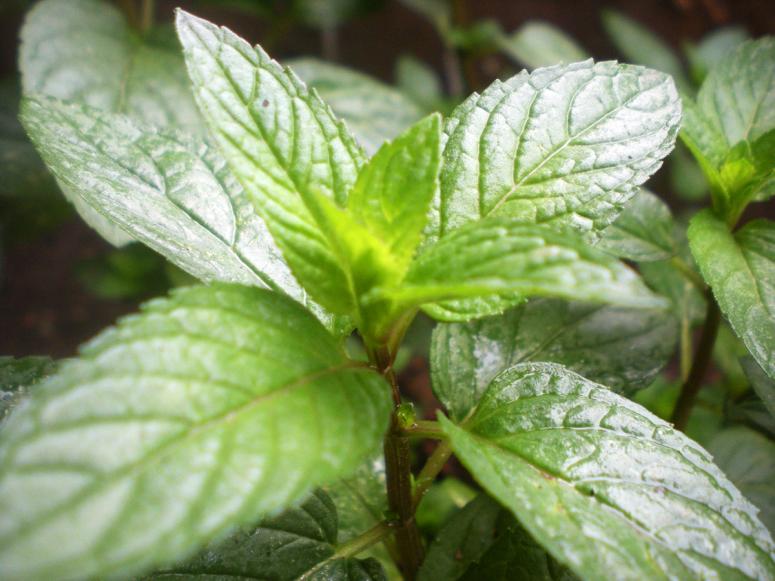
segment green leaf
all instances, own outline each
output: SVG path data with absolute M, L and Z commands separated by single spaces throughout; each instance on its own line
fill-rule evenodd
M 540 69 L 530 74 L 523 72 L 504 82 L 496 81 L 481 94 L 472 95 L 449 116 L 444 127 L 447 140 L 444 153 L 440 195 L 429 218 L 429 239 L 442 236 L 466 223 L 494 215 L 506 215 L 527 223 L 548 223 L 553 226 L 577 228 L 593 238 L 614 219 L 643 182 L 660 167 L 662 159 L 672 150 L 680 119 L 680 105 L 672 80 L 665 74 L 640 67 L 606 62 L 586 62 Z
M 422 232 L 427 220 L 427 212 L 432 199 L 438 192 L 438 181 L 441 151 L 441 133 L 440 116 L 435 113 L 416 124 L 392 142 L 383 145 L 361 171 L 349 198 L 349 212 L 388 247 L 402 274 L 409 265 L 420 242 Z
M 132 30 L 119 10 L 111 4 L 97 0 L 46 0 L 37 4 L 28 14 L 20 33 L 19 63 L 24 94 L 42 94 L 113 112 L 125 113 L 144 122 L 159 126 L 181 127 L 196 133 L 200 133 L 202 125 L 179 52 L 147 43 Z M 78 195 L 64 185 L 63 191 L 87 223 L 114 245 L 120 246 L 132 240 L 128 235 L 82 201 Z
M 688 234 L 691 250 L 703 276 L 710 286 L 721 310 L 735 332 L 742 340 L 755 360 L 771 378 L 775 379 L 775 287 L 775 223 L 765 220 L 756 220 L 749 223 L 732 235 L 722 221 L 715 217 L 711 211 L 705 210 L 695 216 L 690 223 Z
M 384 142 L 395 138 L 423 116 L 425 110 L 407 96 L 392 87 L 359 72 L 312 58 L 302 58 L 288 61 L 288 65 L 309 87 L 314 89 L 331 108 L 335 114 L 342 118 L 359 142 L 369 154 L 375 153 Z
M 416 522 L 422 531 L 432 534 L 436 534 L 454 513 L 473 500 L 477 493 L 475 489 L 454 477 L 448 476 L 441 480 L 434 482 L 424 494 L 415 515 Z
M 346 205 L 348 195 L 365 160 L 363 152 L 329 108 L 291 72 L 270 59 L 259 46 L 254 48 L 231 32 L 179 10 L 177 14 L 177 28 L 199 105 L 231 168 L 244 187 L 259 214 L 263 217 L 295 276 L 317 301 L 337 314 L 349 314 L 354 310 L 356 298 L 351 291 L 348 275 L 323 225 L 319 199 L 327 197 L 341 207 Z
M 708 577 L 767 579 L 775 576 L 774 545 L 766 528 L 756 519 L 756 510 L 727 479 L 701 447 L 640 406 L 555 364 L 520 364 L 499 375 L 488 388 L 471 420 L 458 427 L 442 416 L 441 423 L 456 454 L 485 490 L 510 510 L 534 539 L 558 560 L 584 579 L 607 579 L 613 570 L 620 579 L 683 579 Z
M 200 280 L 232 282 L 281 290 L 304 304 L 311 302 L 290 271 L 264 223 L 256 214 L 244 191 L 229 171 L 219 153 L 199 140 L 175 133 L 141 126 L 126 117 L 40 97 L 24 99 L 21 116 L 24 126 L 47 164 L 59 181 L 88 206 Z M 310 305 L 328 323 L 332 319 L 318 307 Z
M 501 49 L 509 56 L 530 69 L 550 66 L 562 63 L 566 64 L 584 60 L 590 56 L 577 42 L 561 29 L 548 22 L 534 20 L 527 22 L 509 36 L 502 39 L 500 43 Z
M 312 489 L 352 473 L 380 443 L 390 412 L 389 389 L 378 374 L 348 359 L 330 334 L 303 307 L 281 295 L 250 287 L 216 284 L 208 287 L 191 287 L 145 305 L 141 314 L 126 319 L 85 346 L 79 358 L 66 363 L 5 423 L 0 451 L 0 576 L 9 579 L 36 579 L 132 575 L 185 558 L 203 544 L 301 500 Z
M 0 427 L 7 416 L 27 394 L 28 388 L 38 383 L 47 376 L 54 372 L 56 368 L 56 363 L 48 357 L 36 356 L 17 358 L 6 356 L 0 356 Z
M 671 75 L 680 91 L 692 91 L 691 84 L 686 77 L 683 67 L 677 55 L 660 37 L 637 22 L 615 10 L 604 10 L 602 16 L 603 26 L 616 47 L 629 62 L 644 65 Z
M 696 46 L 691 44 L 685 46 L 686 55 L 689 61 L 692 76 L 697 84 L 701 83 L 710 71 L 718 65 L 726 55 L 733 51 L 738 45 L 750 39 L 750 34 L 741 26 L 729 26 L 715 30 L 704 36 Z
M 771 415 L 775 418 L 775 381 L 767 376 L 759 365 L 752 358 L 746 357 L 740 360 L 741 366 L 753 389 L 762 401 Z
M 403 93 L 412 99 L 426 111 L 432 111 L 437 109 L 441 106 L 444 99 L 444 94 L 439 77 L 435 70 L 425 63 L 410 55 L 402 55 L 397 62 L 395 71 L 396 85 Z
M 775 531 L 775 443 L 753 430 L 742 427 L 734 427 L 722 431 L 713 438 L 708 447 L 716 462 L 730 479 L 751 502 L 759 508 L 759 518 L 771 531 Z
M 598 246 L 615 256 L 639 262 L 649 262 L 670 259 L 677 251 L 673 234 L 675 226 L 669 207 L 657 196 L 646 190 L 641 190 L 619 216 L 614 223 L 604 230 L 602 238 Z
M 234 578 L 247 579 L 271 579 L 277 581 L 291 581 L 306 575 L 305 579 L 326 579 L 319 570 L 329 568 L 339 559 L 335 556 L 338 533 L 336 507 L 328 495 L 318 489 L 301 506 L 287 510 L 278 516 L 266 520 L 258 525 L 238 531 L 223 541 L 213 543 L 193 558 L 185 562 L 150 575 L 146 579 L 162 580 L 199 579 L 225 580 Z M 372 562 L 365 563 L 353 560 L 346 568 L 356 572 L 359 568 L 373 571 L 373 579 L 385 579 L 380 566 Z M 364 579 L 356 575 L 342 575 L 334 578 L 343 581 Z
M 679 142 L 674 150 L 668 158 L 667 162 L 669 170 L 669 184 L 670 190 L 675 192 L 681 199 L 691 202 L 703 201 L 708 195 L 709 187 L 707 178 L 684 144 Z
M 417 257 L 411 267 L 403 286 L 383 293 L 402 307 L 447 301 L 447 304 L 426 306 L 425 310 L 439 320 L 458 321 L 497 313 L 532 296 L 549 296 L 646 308 L 664 306 L 663 302 L 644 286 L 635 272 L 610 256 L 587 245 L 574 234 L 558 232 L 543 226 L 524 225 L 519 218 L 491 218 L 467 225 L 449 234 Z M 449 302 L 480 297 L 486 300 Z
M 667 312 L 642 309 L 630 309 L 558 300 L 540 299 L 511 310 L 502 315 L 464 323 L 437 325 L 432 338 L 431 367 L 434 393 L 454 418 L 460 421 L 472 410 L 495 376 L 515 364 L 526 362 L 552 362 L 564 365 L 589 379 L 609 386 L 617 391 L 628 393 L 648 386 L 673 355 L 677 340 L 678 326 L 674 316 Z
M 471 580 L 486 579 L 490 581 L 520 579 L 528 579 L 537 581 L 564 580 L 571 581 L 576 577 L 549 556 L 529 535 L 506 510 L 486 495 L 481 495 L 468 504 L 451 519 L 431 545 L 418 577 L 419 581 L 470 579 Z

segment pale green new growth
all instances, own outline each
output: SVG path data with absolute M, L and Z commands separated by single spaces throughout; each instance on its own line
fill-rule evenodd
M 619 579 L 684 579 L 717 575 L 723 578 L 769 579 L 775 577 L 774 545 L 767 529 L 756 519 L 756 510 L 724 476 L 701 447 L 635 403 L 554 364 L 520 364 L 502 373 L 490 384 L 471 419 L 459 427 L 442 417 L 441 422 L 456 453 L 485 490 L 510 509 L 532 536 L 557 559 L 585 579 L 608 579 L 613 571 Z
M 79 358 L 64 364 L 60 372 L 35 390 L 33 397 L 6 422 L 0 447 L 0 577 L 8 579 L 125 575 L 184 556 L 238 524 L 249 524 L 303 498 L 313 488 L 351 473 L 378 446 L 387 424 L 390 406 L 387 388 L 378 373 L 348 360 L 323 327 L 298 304 L 277 294 L 249 287 L 218 285 L 185 289 L 169 298 L 148 303 L 141 314 L 128 318 L 87 345 Z

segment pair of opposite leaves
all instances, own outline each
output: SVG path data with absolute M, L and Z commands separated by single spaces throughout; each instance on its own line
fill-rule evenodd
M 228 525 L 249 521 L 301 497 L 310 487 L 349 472 L 379 442 L 390 404 L 376 374 L 346 359 L 327 334 L 290 302 L 248 289 L 217 286 L 180 293 L 174 300 L 153 302 L 143 315 L 127 321 L 86 348 L 82 359 L 69 364 L 10 424 L 0 457 L 8 468 L 0 482 L 8 507 L 25 506 L 25 514 L 9 512 L 1 530 L 7 571 L 19 573 L 34 554 L 33 576 L 54 570 L 74 572 L 124 571 L 179 556 Z M 251 118 L 237 100 L 221 104 L 230 115 L 217 121 L 226 155 L 254 198 L 271 199 L 264 180 L 288 179 L 288 175 L 253 171 L 251 176 L 242 176 L 236 166 L 255 160 L 272 141 L 251 142 L 248 134 L 241 134 L 238 149 L 228 132 Z M 205 36 L 207 46 L 231 64 L 247 63 L 276 81 L 278 73 L 299 92 L 304 88 L 258 52 L 206 23 L 183 17 L 185 25 Z M 50 163 L 57 172 L 55 153 L 65 155 L 69 139 L 46 142 L 34 120 L 34 105 L 28 105 L 26 120 Z M 307 163 L 302 178 L 281 183 L 295 187 L 321 170 L 326 184 L 341 188 L 342 169 Z M 508 102 L 507 95 L 492 101 L 487 121 L 478 120 L 483 144 L 497 122 L 499 108 Z M 600 186 L 599 195 L 623 201 L 634 186 L 614 180 Z M 122 436 L 121 454 L 106 444 L 87 450 L 77 442 L 99 442 L 112 431 Z M 456 251 L 425 262 L 427 269 L 440 268 L 458 252 L 448 234 L 441 242 Z M 475 125 L 486 93 L 469 104 L 470 117 L 461 127 Z M 648 171 L 625 165 L 617 179 L 644 179 Z M 73 159 L 59 166 L 59 179 L 66 179 L 68 170 L 83 178 Z M 501 224 L 483 240 L 488 248 L 509 230 Z M 304 235 L 306 223 L 292 223 L 293 212 L 280 212 L 289 233 L 295 225 Z M 319 430 L 317 455 L 307 449 L 311 426 Z M 81 187 L 104 193 L 109 189 L 93 177 Z M 480 173 L 496 181 L 503 169 L 501 162 Z M 121 153 L 104 138 L 96 140 L 99 152 Z M 447 180 L 469 180 L 460 168 L 448 170 Z M 454 222 L 459 203 L 438 212 Z M 76 522 L 83 533 L 77 540 L 65 534 Z M 288 111 L 313 98 L 303 94 L 301 99 L 290 99 Z M 30 491 L 48 497 L 47 503 L 31 503 Z M 592 80 L 596 65 L 578 65 Z M 667 130 L 661 134 L 665 153 L 672 141 Z M 449 123 L 453 128 L 466 118 L 462 112 Z M 538 162 L 530 174 L 537 175 L 547 163 Z M 534 89 L 524 76 L 516 86 Z M 561 81 L 562 68 L 546 74 Z M 174 175 L 187 164 L 177 163 L 169 170 Z M 572 190 L 573 172 L 563 175 Z M 247 157 L 242 150 L 247 146 L 257 148 Z M 57 105 L 37 101 L 51 112 Z M 462 130 L 460 147 L 465 149 L 467 138 Z M 113 182 L 122 185 L 127 176 L 122 174 Z M 54 491 L 50 472 L 58 472 Z M 603 209 L 615 214 L 609 199 Z M 87 127 L 99 129 L 99 117 Z M 284 159 L 272 151 L 267 159 Z M 651 159 L 647 167 L 655 169 L 658 161 Z M 249 78 L 236 76 L 237 81 L 250 83 Z M 502 292 L 502 285 L 485 289 Z M 365 413 L 374 418 L 361 424 Z M 605 169 L 586 166 L 591 173 Z M 492 139 L 493 156 L 499 151 Z

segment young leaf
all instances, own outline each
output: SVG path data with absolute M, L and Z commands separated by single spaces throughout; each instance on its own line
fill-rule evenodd
M 708 445 L 708 449 L 719 466 L 729 478 L 751 502 L 759 508 L 759 518 L 771 531 L 775 530 L 775 443 L 753 430 L 743 427 L 734 427 L 722 431 L 716 435 Z
M 562 63 L 572 63 L 589 58 L 585 50 L 578 45 L 575 40 L 559 28 L 547 22 L 536 20 L 527 22 L 509 36 L 502 39 L 499 44 L 502 50 L 509 56 L 530 69 L 555 65 Z
M 353 216 L 363 224 L 388 247 L 400 270 L 404 271 L 411 261 L 419 243 L 421 234 L 426 222 L 428 209 L 432 199 L 437 193 L 441 151 L 440 116 L 436 113 L 416 124 L 392 142 L 385 144 L 362 169 L 349 198 L 349 209 Z
M 642 309 L 629 309 L 540 298 L 499 316 L 463 323 L 438 325 L 432 334 L 431 369 L 434 393 L 454 418 L 460 421 L 473 409 L 493 378 L 505 369 L 522 362 L 552 362 L 564 365 L 591 380 L 605 384 L 620 392 L 628 392 L 648 386 L 673 355 L 678 335 L 676 318 L 668 312 Z
M 35 5 L 26 18 L 20 34 L 19 63 L 24 94 L 42 94 L 108 111 L 124 113 L 141 121 L 159 126 L 181 127 L 200 134 L 202 125 L 179 52 L 146 43 L 131 29 L 119 10 L 109 3 L 98 0 L 46 0 Z M 63 192 L 86 222 L 114 245 L 120 246 L 131 241 L 131 237 L 86 203 L 66 185 L 61 184 Z
M 66 363 L 4 424 L 0 455 L 0 577 L 11 579 L 126 576 L 177 561 L 235 526 L 248 524 L 301 500 L 313 488 L 350 474 L 378 446 L 389 419 L 390 393 L 379 375 L 348 359 L 320 323 L 294 301 L 266 290 L 217 283 L 209 287 L 191 287 L 145 305 L 141 314 L 126 319 L 84 347 L 79 358 Z
M 669 207 L 655 195 L 646 190 L 641 190 L 613 223 L 604 231 L 598 247 L 618 257 L 640 262 L 650 262 L 669 259 L 676 254 L 676 245 L 673 235 L 675 226 Z
M 724 476 L 701 447 L 640 406 L 555 364 L 520 364 L 504 372 L 492 382 L 471 419 L 459 427 L 442 417 L 441 422 L 456 454 L 487 492 L 511 510 L 533 538 L 558 560 L 584 579 L 607 579 L 614 570 L 618 578 L 655 579 L 709 577 L 765 579 L 775 576 L 774 545 L 766 528 L 756 519 L 756 510 Z
M 363 152 L 329 108 L 288 69 L 283 69 L 258 46 L 254 48 L 231 32 L 178 10 L 177 28 L 199 105 L 230 166 L 245 188 L 253 204 L 264 220 L 299 282 L 325 307 L 338 314 L 351 314 L 356 302 L 346 273 L 321 221 L 318 197 L 328 197 L 341 207 L 346 205 L 348 195 L 365 160 Z
M 288 61 L 288 65 L 310 88 L 314 88 L 323 100 L 329 105 L 335 114 L 342 118 L 359 142 L 369 154 L 375 153 L 384 142 L 395 138 L 423 116 L 424 110 L 412 100 L 392 87 L 358 72 L 313 58 L 302 58 Z
M 126 117 L 42 97 L 24 99 L 21 116 L 24 126 L 50 169 L 62 183 L 86 205 L 169 259 L 173 263 L 200 280 L 234 282 L 281 290 L 304 304 L 310 303 L 306 293 L 295 280 L 262 220 L 256 214 L 245 193 L 215 149 L 194 138 L 141 126 Z M 331 317 L 315 305 L 310 305 L 324 321 L 331 324 Z
M 589 61 L 540 69 L 530 74 L 523 72 L 506 81 L 496 81 L 480 95 L 474 94 L 458 107 L 445 124 L 446 143 L 443 160 L 440 194 L 429 217 L 429 239 L 443 236 L 466 223 L 491 215 L 506 215 L 527 223 L 546 223 L 577 228 L 593 237 L 613 220 L 642 183 L 656 171 L 673 146 L 680 119 L 680 102 L 671 78 L 665 74 L 635 66 Z
M 684 92 L 692 92 L 692 87 L 686 76 L 682 65 L 677 55 L 660 37 L 637 22 L 615 10 L 604 10 L 602 16 L 603 26 L 616 47 L 624 56 L 628 62 L 644 65 L 671 75 L 679 89 Z
M 695 216 L 690 223 L 688 233 L 690 248 L 704 278 L 710 286 L 721 310 L 736 333 L 742 340 L 755 360 L 770 377 L 775 379 L 775 289 L 775 223 L 765 220 L 756 220 L 747 224 L 732 236 L 726 225 L 709 210 L 704 210 Z
M 446 236 L 419 256 L 412 265 L 403 286 L 384 293 L 402 307 L 447 301 L 439 306 L 429 305 L 424 309 L 434 317 L 449 321 L 462 321 L 499 312 L 531 296 L 547 296 L 607 303 L 636 307 L 661 307 L 664 303 L 643 285 L 636 273 L 608 255 L 590 247 L 572 233 L 557 232 L 544 226 L 524 225 L 519 218 L 491 218 L 467 225 Z M 481 297 L 487 299 L 494 296 L 499 300 L 450 301 Z
M 27 393 L 28 388 L 36 384 L 55 371 L 56 363 L 48 357 L 36 356 L 17 358 L 2 356 L 0 360 L 0 426 L 7 416 Z
M 321 579 L 320 570 L 330 567 L 338 560 L 335 553 L 338 538 L 337 511 L 333 502 L 324 492 L 317 490 L 300 507 L 292 508 L 277 516 L 266 520 L 257 526 L 238 531 L 223 541 L 211 544 L 193 558 L 185 562 L 150 575 L 146 579 L 158 581 L 203 578 L 272 579 L 278 581 L 289 581 L 301 578 L 310 579 Z M 372 572 L 371 579 L 385 579 L 379 564 L 371 560 L 364 562 L 353 560 L 344 568 L 356 571 L 360 569 Z M 336 578 L 344 581 L 366 581 L 358 575 L 348 575 Z

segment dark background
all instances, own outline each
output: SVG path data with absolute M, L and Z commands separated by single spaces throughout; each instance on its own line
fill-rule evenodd
M 3 247 L 3 262 L 0 283 L 0 355 L 48 354 L 56 357 L 73 356 L 78 345 L 123 314 L 136 310 L 137 300 L 108 300 L 87 291 L 74 273 L 77 265 L 87 259 L 105 255 L 111 248 L 73 214 L 60 224 L 33 239 Z M 497 20 L 507 33 L 531 19 L 544 19 L 562 28 L 597 58 L 615 58 L 619 56 L 601 27 L 600 11 L 614 7 L 652 30 L 678 50 L 684 40 L 696 41 L 709 31 L 727 24 L 743 25 L 754 37 L 775 32 L 775 2 L 762 0 L 637 0 L 633 1 L 557 0 L 469 0 L 458 3 L 457 19 L 462 23 L 487 18 Z M 396 58 L 408 52 L 442 72 L 442 43 L 431 25 L 422 17 L 395 0 L 376 1 L 373 9 L 343 24 L 337 31 L 336 61 L 391 82 Z M 323 54 L 322 34 L 312 28 L 283 21 L 281 7 L 277 17 L 264 18 L 232 9 L 226 2 L 178 2 L 158 1 L 156 7 L 157 22 L 169 21 L 177 5 L 220 24 L 228 26 L 249 41 L 264 44 L 271 38 L 270 52 L 277 58 Z M 0 0 L 0 76 L 16 75 L 16 45 L 27 2 Z M 505 58 L 491 55 L 475 60 L 476 78 L 485 85 L 503 68 Z M 757 209 L 756 214 L 773 213 L 771 205 Z

